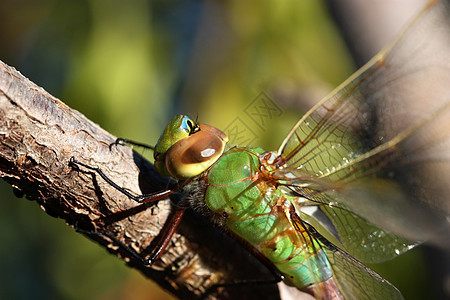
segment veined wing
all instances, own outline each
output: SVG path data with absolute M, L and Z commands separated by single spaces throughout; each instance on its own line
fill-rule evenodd
M 302 212 L 304 207 L 300 207 L 301 218 L 313 226 L 330 241 L 335 245 L 341 248 L 359 260 L 366 263 L 380 263 L 391 259 L 413 248 L 418 243 L 409 241 L 379 227 L 371 223 L 348 210 L 337 207 L 331 207 L 327 205 L 314 206 L 315 211 L 308 210 L 307 214 Z M 331 226 L 325 227 L 327 223 L 331 223 Z
M 391 284 L 375 272 L 361 263 L 351 256 L 333 245 L 316 231 L 314 227 L 303 221 L 295 211 L 290 216 L 291 223 L 297 232 L 302 232 L 304 227 L 310 235 L 304 240 L 312 245 L 314 238 L 321 246 L 320 250 L 310 247 L 310 251 L 314 252 L 323 251 L 326 255 L 322 256 L 311 254 L 309 260 L 318 259 L 327 259 L 333 275 L 333 277 L 326 281 L 315 285 L 311 287 L 312 292 L 317 299 L 393 299 L 403 299 L 401 293 Z M 325 265 L 322 263 L 311 263 L 315 265 Z
M 339 201 L 346 196 L 337 193 L 330 185 L 324 184 L 317 179 L 309 181 L 303 176 L 294 176 L 295 172 L 286 174 L 280 170 L 277 174 L 279 182 L 284 183 L 289 191 L 286 191 L 292 198 L 297 211 L 302 219 L 313 226 L 329 241 L 358 259 L 366 263 L 377 263 L 389 260 L 409 250 L 415 246 L 417 242 L 407 240 L 379 227 L 368 221 L 352 211 L 353 207 L 349 209 L 343 204 L 352 200 Z
M 336 279 L 336 282 L 340 289 L 347 299 L 404 299 L 398 289 L 378 274 L 338 248 L 326 248 L 327 257 L 331 266 L 332 272 Z
M 449 200 L 450 186 L 445 178 L 450 171 L 450 67 L 450 27 L 448 23 L 448 4 L 444 1 L 432 1 L 415 19 L 399 37 L 367 64 L 311 110 L 296 124 L 278 150 L 281 158 L 276 162 L 281 169 L 278 173 L 278 178 L 287 180 L 287 184 L 293 184 L 297 193 L 316 204 L 326 204 L 319 207 L 332 219 L 338 231 L 349 223 L 362 224 L 363 232 L 375 232 L 376 225 L 395 234 L 414 241 L 432 239 L 437 243 L 448 245 L 448 241 L 441 241 L 449 227 L 447 217 L 450 213 Z M 342 229 L 342 235 L 349 233 Z M 348 212 L 354 212 L 358 217 Z

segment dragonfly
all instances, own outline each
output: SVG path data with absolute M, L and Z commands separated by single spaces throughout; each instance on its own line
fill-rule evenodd
M 424 27 L 435 25 L 436 15 L 443 14 L 445 1 L 431 1 L 399 36 L 363 67 L 305 114 L 294 126 L 276 151 L 268 151 L 258 148 L 230 145 L 226 134 L 213 126 L 199 123 L 186 115 L 178 115 L 171 120 L 154 147 L 119 138 L 118 143 L 126 142 L 150 148 L 154 151 L 155 167 L 159 174 L 177 180 L 175 185 L 150 197 L 132 196 L 138 202 L 150 202 L 178 192 L 186 195 L 176 207 L 176 213 L 152 255 L 147 261 L 150 265 L 160 257 L 169 243 L 186 209 L 192 207 L 209 216 L 216 225 L 225 229 L 248 243 L 262 259 L 268 261 L 288 286 L 293 286 L 319 299 L 403 299 L 398 289 L 363 263 L 378 263 L 394 258 L 427 240 L 442 246 L 448 246 L 443 238 L 448 227 L 448 201 L 444 197 L 449 185 L 437 180 L 434 166 L 447 166 L 449 161 L 447 150 L 449 137 L 450 97 L 447 86 L 450 81 L 449 42 L 446 49 L 433 47 L 433 42 L 442 39 L 448 41 L 449 29 L 441 26 L 431 32 L 426 42 L 416 43 Z M 92 168 L 107 180 L 99 169 Z M 418 103 L 412 101 L 422 98 Z

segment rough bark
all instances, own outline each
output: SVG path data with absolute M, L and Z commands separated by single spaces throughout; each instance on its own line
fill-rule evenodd
M 106 232 L 140 253 L 148 253 L 150 243 L 159 232 L 172 208 L 172 201 L 166 199 L 150 205 L 140 205 L 113 188 L 97 175 L 82 168 L 78 170 L 68 165 L 71 157 L 90 165 L 100 167 L 111 180 L 135 194 L 148 193 L 164 189 L 169 181 L 158 176 L 151 164 L 126 146 L 113 147 L 110 151 L 109 146 L 116 138 L 30 81 L 13 68 L 0 61 L 0 176 L 29 199 L 34 200 L 51 216 L 64 219 L 69 226 L 100 232 Z M 195 298 L 216 283 L 267 278 L 271 279 L 270 273 L 238 243 L 214 227 L 206 220 L 189 209 L 166 252 L 153 266 L 148 267 L 142 264 L 121 247 L 104 235 L 87 235 L 114 254 L 126 260 L 129 266 L 139 269 L 143 275 L 153 280 L 179 298 Z M 275 285 L 260 286 L 244 285 L 237 288 L 220 289 L 217 294 L 207 296 L 211 298 L 252 298 L 260 296 L 267 298 L 279 298 Z

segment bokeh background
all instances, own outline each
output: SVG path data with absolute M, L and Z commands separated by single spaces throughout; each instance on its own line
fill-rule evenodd
M 377 51 L 425 1 L 409 2 L 407 9 L 395 1 L 385 1 L 377 8 L 368 9 L 370 19 L 353 7 L 354 22 L 375 22 L 370 25 L 352 25 L 353 31 L 341 32 L 335 21 L 340 10 L 351 10 L 351 1 L 237 1 L 204 2 L 200 1 L 90 0 L 71 1 L 55 0 L 2 0 L 0 4 L 0 59 L 17 69 L 37 84 L 117 136 L 154 144 L 172 115 L 183 113 L 236 134 L 235 141 L 263 147 L 268 150 L 276 150 L 289 130 L 305 111 L 345 79 L 362 63 Z M 48 216 L 33 202 L 14 197 L 10 186 L 0 181 L 0 299 L 167 299 L 171 297 L 137 272 L 126 267 L 124 263 L 65 225 L 63 221 Z M 406 299 L 430 299 L 438 297 L 427 248 L 419 247 L 394 260 L 372 267 L 401 290 Z M 247 113 L 262 103 L 272 108 L 259 119 L 252 119 Z M 354 41 L 367 48 L 355 51 Z

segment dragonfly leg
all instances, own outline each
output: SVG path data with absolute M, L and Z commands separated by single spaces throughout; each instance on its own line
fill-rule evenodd
M 133 145 L 147 149 L 154 150 L 154 147 L 149 145 L 138 142 L 131 140 L 123 138 L 117 138 L 116 141 L 110 144 L 109 147 L 110 151 L 112 148 L 112 146 L 118 145 L 122 145 L 129 144 Z
M 105 236 L 112 240 L 117 245 L 123 249 L 143 264 L 146 265 L 152 265 L 155 261 L 159 259 L 169 244 L 175 232 L 178 227 L 186 209 L 188 207 L 188 203 L 183 197 L 177 204 L 170 214 L 163 227 L 157 237 L 154 238 L 148 249 L 152 249 L 150 256 L 146 259 L 133 249 L 126 245 L 111 234 L 107 232 L 101 232 L 84 230 L 76 226 L 76 230 L 87 235 L 98 235 Z M 159 200 L 168 196 L 180 189 L 180 185 L 176 184 L 166 190 L 150 194 L 134 195 L 129 192 L 118 185 L 105 175 L 100 168 L 87 165 L 76 160 L 72 157 L 70 161 L 70 165 L 77 167 L 81 166 L 96 173 L 109 184 L 128 197 L 142 204 Z
M 153 240 L 149 248 L 153 250 L 151 254 L 147 260 L 147 264 L 150 265 L 159 259 L 169 244 L 181 221 L 185 211 L 187 207 L 186 205 L 178 205 L 171 213 L 157 237 Z
M 157 236 L 155 237 L 150 245 L 147 249 L 151 249 L 152 251 L 150 256 L 146 258 L 132 248 L 128 246 L 122 242 L 109 232 L 103 231 L 99 231 L 87 230 L 79 228 L 77 224 L 75 224 L 75 230 L 80 233 L 91 236 L 104 236 L 108 238 L 115 244 L 121 248 L 144 265 L 150 266 L 156 261 L 157 261 L 164 252 L 171 240 L 181 220 L 186 208 L 185 206 L 177 206 L 175 210 L 171 212 L 163 227 Z
M 180 186 L 177 184 L 172 185 L 172 186 L 165 190 L 160 191 L 155 193 L 138 195 L 134 195 L 122 187 L 118 185 L 108 177 L 104 173 L 101 169 L 97 167 L 93 167 L 78 161 L 72 157 L 70 160 L 70 165 L 77 167 L 81 166 L 85 168 L 95 172 L 110 185 L 131 199 L 139 203 L 145 203 L 150 202 L 157 201 L 166 197 L 172 194 L 176 191 L 180 189 Z

